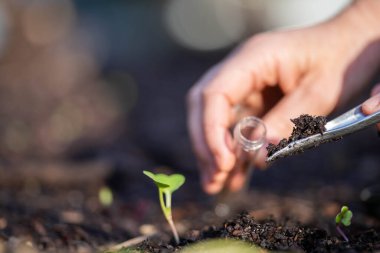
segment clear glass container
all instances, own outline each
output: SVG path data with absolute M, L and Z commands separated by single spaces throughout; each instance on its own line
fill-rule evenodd
M 233 132 L 234 142 L 234 151 L 237 159 L 233 171 L 241 171 L 245 172 L 246 176 L 245 187 L 242 189 L 246 189 L 249 185 L 250 178 L 253 170 L 255 160 L 259 151 L 265 143 L 266 139 L 266 126 L 262 120 L 254 116 L 250 116 L 242 119 L 237 123 L 235 127 Z
M 262 120 L 254 116 L 250 116 L 242 119 L 236 124 L 233 130 L 234 146 L 234 151 L 237 158 L 233 169 L 230 173 L 242 172 L 245 176 L 245 181 L 243 187 L 238 190 L 232 191 L 227 187 L 231 182 L 229 178 L 227 181 L 225 187 L 217 197 L 216 199 L 215 214 L 220 217 L 226 217 L 237 210 L 243 209 L 247 199 L 247 193 L 258 152 L 264 146 L 266 139 L 266 126 Z

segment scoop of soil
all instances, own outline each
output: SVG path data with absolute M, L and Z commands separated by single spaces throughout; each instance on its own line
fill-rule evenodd
M 296 118 L 291 120 L 295 126 L 293 128 L 291 135 L 288 139 L 284 138 L 276 145 L 271 143 L 267 146 L 268 156 L 269 157 L 279 150 L 285 147 L 290 143 L 297 140 L 311 136 L 317 134 L 322 134 L 326 130 L 325 127 L 326 121 L 327 123 L 326 117 L 322 116 L 312 116 L 304 114 Z

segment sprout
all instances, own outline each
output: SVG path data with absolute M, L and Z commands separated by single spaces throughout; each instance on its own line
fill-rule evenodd
M 99 191 L 98 196 L 100 203 L 104 206 L 110 206 L 113 202 L 113 195 L 112 191 L 109 187 L 105 186 L 102 186 Z
M 340 224 L 342 224 L 347 227 L 351 225 L 351 220 L 353 216 L 353 213 L 349 209 L 347 206 L 342 206 L 340 213 L 337 214 L 335 220 L 336 224 L 336 228 L 338 232 L 344 239 L 347 243 L 349 240 L 348 238 L 343 231 L 340 226 Z
M 145 175 L 152 179 L 157 186 L 159 191 L 159 198 L 161 207 L 165 217 L 167 220 L 173 233 L 176 243 L 179 244 L 179 237 L 173 221 L 172 216 L 171 205 L 172 193 L 182 186 L 185 181 L 185 177 L 183 175 L 179 174 L 168 175 L 162 174 L 155 174 L 151 172 L 147 171 L 142 171 Z

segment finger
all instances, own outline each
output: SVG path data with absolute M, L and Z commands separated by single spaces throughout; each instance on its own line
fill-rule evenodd
M 212 155 L 206 145 L 202 125 L 198 123 L 201 122 L 203 114 L 202 113 L 202 102 L 200 90 L 195 87 L 189 92 L 188 99 L 188 117 L 187 122 L 191 139 L 193 149 L 198 160 L 198 169 L 200 170 L 200 174 L 202 186 L 205 192 L 211 193 L 214 191 L 208 188 L 211 178 L 211 170 L 210 168 L 216 166 L 211 164 L 214 161 L 210 158 Z
M 233 170 L 232 172 L 231 170 L 230 176 L 227 180 L 228 184 L 228 189 L 235 192 L 241 190 L 244 185 L 246 180 L 250 180 L 251 179 L 246 176 L 250 174 L 247 168 L 239 167 L 235 166 Z M 266 147 L 269 143 L 267 141 L 258 151 L 257 149 L 257 153 L 254 157 L 252 163 L 248 169 L 250 170 L 254 170 L 257 168 L 261 169 L 265 169 L 267 167 L 267 163 L 265 162 L 267 155 Z
M 209 194 L 215 194 L 219 192 L 224 188 L 225 182 L 229 174 L 229 172 L 223 171 L 218 171 L 213 174 L 213 178 L 209 180 L 206 189 L 207 187 L 207 191 L 205 191 Z
M 362 105 L 362 110 L 364 114 L 369 115 L 376 112 L 380 110 L 380 85 L 376 85 L 373 89 L 371 93 L 372 95 L 372 97 L 371 97 L 365 101 Z
M 241 170 L 237 169 L 239 170 L 235 170 L 231 173 L 230 178 L 228 181 L 228 189 L 233 192 L 236 192 L 242 189 L 244 185 L 246 180 L 248 180 L 246 177 L 246 173 Z
M 213 78 L 218 67 L 215 67 L 204 77 L 198 85 L 193 88 L 189 94 L 188 101 L 188 106 L 189 110 L 188 117 L 188 125 L 193 146 L 196 155 L 199 161 L 202 181 L 202 185 L 205 191 L 210 194 L 218 192 L 222 187 L 227 176 L 224 171 L 229 171 L 232 167 L 234 163 L 234 156 L 228 144 L 232 138 L 229 133 L 228 129 L 231 124 L 232 114 L 232 106 L 227 97 L 222 94 L 213 92 L 205 93 L 203 89 L 204 83 L 209 83 L 209 80 Z
M 207 188 L 207 192 L 210 194 L 215 194 L 219 192 L 223 189 L 225 182 L 230 172 L 225 170 L 215 170 L 213 174 L 208 183 Z M 229 135 L 227 135 L 226 141 L 227 147 L 230 149 L 228 150 L 233 150 L 234 146 L 232 137 Z
M 269 166 L 268 165 L 266 161 L 267 155 L 267 151 L 266 147 L 267 147 L 269 143 L 273 143 L 275 142 L 267 139 L 264 145 L 259 149 L 254 162 L 254 166 L 261 169 L 265 169 Z
M 378 84 L 372 89 L 371 94 L 373 96 L 380 93 L 380 84 Z M 380 124 L 377 124 L 376 126 L 380 134 Z
M 231 149 L 227 145 L 227 139 L 232 138 L 229 132 L 229 128 L 231 124 L 232 117 L 231 112 L 232 105 L 225 96 L 226 95 L 216 93 L 209 96 L 204 97 L 204 104 L 203 127 L 205 134 L 205 140 L 207 145 L 214 157 L 216 166 L 215 170 L 229 171 L 233 165 L 234 161 L 234 155 Z
M 380 110 L 380 84 L 378 84 L 372 89 L 371 93 L 372 97 L 365 101 L 362 105 L 362 110 L 364 114 L 369 115 L 376 112 Z M 377 124 L 376 126 L 378 130 L 379 132 L 380 130 L 380 124 Z
M 239 100 L 243 95 L 249 94 L 250 84 L 251 80 L 247 72 L 231 70 L 227 68 L 220 72 L 219 66 L 207 74 L 196 86 L 191 93 L 189 101 L 189 112 L 188 123 L 194 150 L 203 167 L 201 170 L 203 187 L 206 192 L 211 193 L 215 193 L 222 188 L 230 170 L 232 169 L 235 159 L 233 152 L 228 146 L 228 139 L 232 138 L 230 135 L 229 130 L 234 118 L 232 114 L 233 107 L 240 102 Z M 242 84 L 240 88 L 229 92 L 231 82 L 233 85 Z M 242 89 L 247 91 L 241 93 Z

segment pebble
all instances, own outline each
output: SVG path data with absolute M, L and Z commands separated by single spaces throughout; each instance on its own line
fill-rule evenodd
M 62 211 L 61 214 L 61 219 L 66 222 L 69 223 L 78 224 L 82 223 L 84 219 L 83 214 L 77 211 L 73 210 L 68 210 L 66 211 Z
M 157 229 L 154 225 L 150 224 L 144 224 L 139 227 L 139 232 L 143 235 L 151 235 L 157 233 Z

